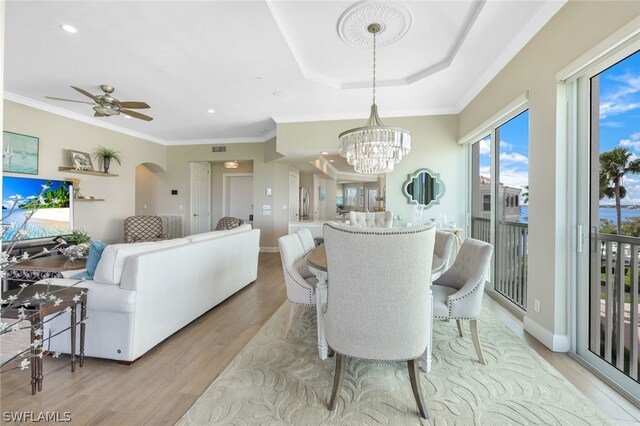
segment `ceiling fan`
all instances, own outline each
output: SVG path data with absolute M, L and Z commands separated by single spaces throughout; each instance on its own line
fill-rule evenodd
M 129 109 L 140 109 L 151 108 L 146 102 L 126 101 L 121 101 L 111 96 L 115 89 L 109 85 L 101 85 L 100 88 L 105 94 L 93 95 L 85 90 L 71 85 L 73 89 L 92 99 L 94 103 L 76 100 L 45 96 L 48 99 L 72 102 L 94 105 L 94 117 L 106 117 L 114 115 L 124 114 L 128 116 L 150 122 L 154 118 Z

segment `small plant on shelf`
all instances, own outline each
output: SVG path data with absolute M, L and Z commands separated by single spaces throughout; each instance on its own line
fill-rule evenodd
M 108 173 L 109 171 L 111 160 L 116 161 L 120 166 L 121 164 L 120 152 L 110 148 L 100 146 L 94 155 L 97 160 L 102 162 L 103 168 L 104 173 Z

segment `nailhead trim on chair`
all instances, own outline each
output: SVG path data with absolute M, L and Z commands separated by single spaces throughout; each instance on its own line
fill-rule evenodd
M 336 230 L 347 233 L 354 234 L 380 235 L 390 235 L 411 234 L 423 232 L 427 230 L 431 229 L 431 227 L 401 228 L 394 228 L 399 230 L 397 231 L 393 232 L 371 232 L 371 228 L 358 228 L 348 229 L 340 228 L 336 227 L 329 223 L 325 223 L 324 227 L 328 226 Z M 393 229 L 391 228 L 383 228 L 386 229 Z
M 412 360 L 417 359 L 421 359 L 422 355 L 422 353 L 416 356 L 409 357 L 396 359 L 384 359 L 366 358 L 349 355 L 344 354 L 338 351 L 337 351 L 329 345 L 330 348 L 337 354 L 343 355 L 349 358 L 362 359 L 362 360 L 378 362 L 400 362 Z
M 294 282 L 299 286 L 308 292 L 309 296 L 309 301 L 310 299 L 309 305 L 315 305 L 315 304 L 312 300 L 312 293 L 313 293 L 311 289 L 309 289 L 307 285 L 304 285 L 297 281 L 290 273 L 287 268 L 286 274 L 292 279 L 293 283 Z
M 449 315 L 448 319 L 475 319 L 473 318 L 455 318 L 451 316 L 452 304 L 453 301 L 456 301 L 461 300 L 472 294 L 481 288 L 481 284 L 483 283 L 483 280 L 480 280 L 472 290 L 467 293 L 463 296 L 455 298 L 448 297 L 448 301 Z M 477 318 L 479 317 L 474 317 Z

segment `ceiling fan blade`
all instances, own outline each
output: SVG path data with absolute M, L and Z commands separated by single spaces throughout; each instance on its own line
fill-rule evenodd
M 98 112 L 95 112 L 94 115 L 94 117 L 104 117 L 107 116 Z
M 150 108 L 150 106 L 144 102 L 125 101 L 127 102 L 121 102 L 119 103 L 120 107 L 125 108 L 139 109 L 143 109 Z
M 84 95 L 89 97 L 95 101 L 97 101 L 95 97 L 95 96 L 83 89 L 74 86 L 70 86 L 74 89 Z
M 55 100 L 71 102 L 87 104 L 92 105 L 95 103 L 76 100 L 61 98 L 46 96 L 45 97 L 45 98 Z
M 153 120 L 153 118 L 146 115 L 142 114 L 141 113 L 121 108 L 120 111 L 121 113 L 125 114 L 134 118 L 137 118 L 145 121 L 149 121 Z

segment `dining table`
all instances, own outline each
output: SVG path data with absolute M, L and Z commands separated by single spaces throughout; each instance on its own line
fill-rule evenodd
M 324 244 L 320 244 L 305 255 L 304 260 L 309 269 L 317 277 L 316 292 L 316 303 L 318 346 L 320 360 L 324 360 L 328 358 L 329 348 L 325 337 L 324 322 L 324 315 L 327 305 L 328 280 L 326 250 Z M 429 313 L 428 317 L 431 318 L 428 327 L 428 345 L 422 357 L 422 368 L 427 372 L 431 371 L 432 357 L 433 313 L 433 300 L 430 285 L 426 289 L 429 296 Z M 432 281 L 439 277 L 444 272 L 446 264 L 445 260 L 434 254 L 432 262 L 431 277 Z

